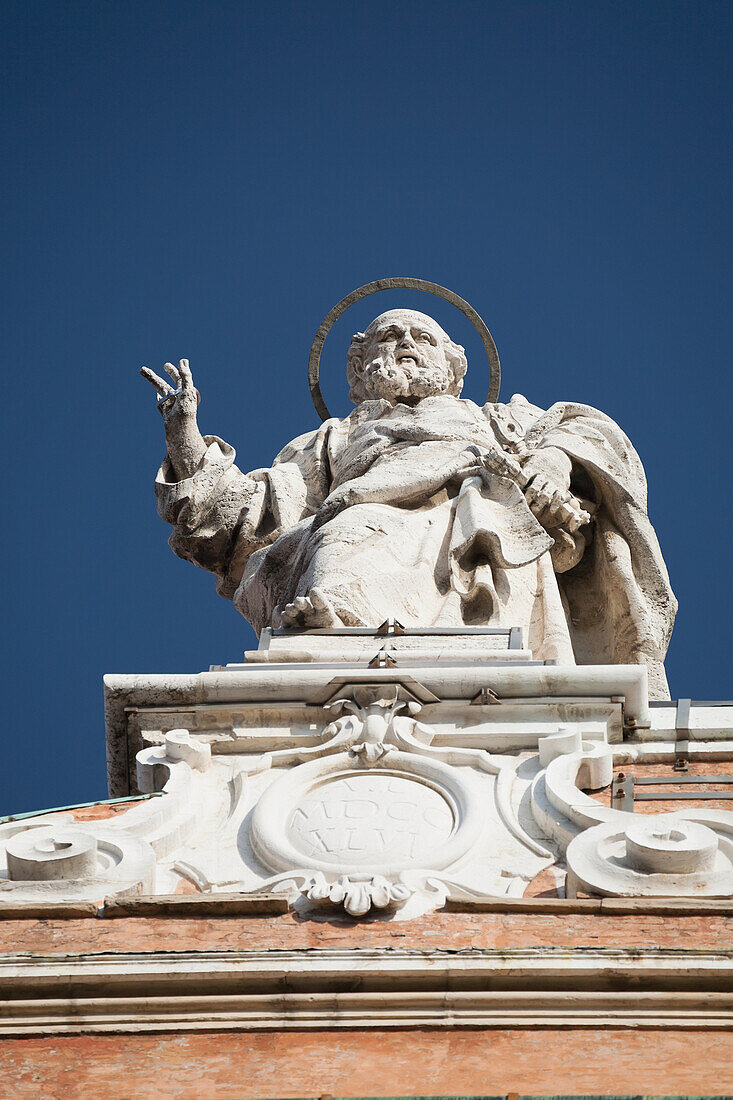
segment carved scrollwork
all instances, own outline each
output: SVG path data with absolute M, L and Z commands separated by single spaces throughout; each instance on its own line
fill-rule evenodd
M 107 826 L 93 823 L 76 824 L 72 821 L 46 823 L 40 819 L 28 821 L 0 840 L 0 863 L 4 846 L 7 882 L 1 888 L 16 900 L 29 900 L 58 895 L 78 899 L 97 899 L 107 893 L 132 892 L 150 892 L 154 887 L 155 853 L 147 842 Z
M 731 823 L 725 811 L 707 811 L 705 822 L 687 819 L 678 813 L 640 817 L 625 813 L 627 820 L 621 826 L 615 821 L 600 824 L 578 835 L 567 847 L 567 895 L 574 898 L 580 893 L 604 896 L 652 896 L 663 897 L 728 896 L 733 892 L 733 842 L 731 838 Z

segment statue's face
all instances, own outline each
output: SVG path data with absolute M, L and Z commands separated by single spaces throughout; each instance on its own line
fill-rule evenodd
M 363 354 L 363 385 L 369 396 L 375 399 L 383 398 L 393 402 L 415 403 L 425 397 L 447 392 L 453 382 L 453 373 L 446 353 L 449 337 L 433 319 L 416 311 L 392 310 L 376 318 L 366 330 Z

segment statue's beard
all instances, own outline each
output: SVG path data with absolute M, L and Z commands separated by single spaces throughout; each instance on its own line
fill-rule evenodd
M 399 400 L 410 402 L 418 401 L 425 397 L 447 393 L 451 379 L 447 368 L 428 361 L 417 350 L 413 359 L 397 359 L 393 353 L 378 356 L 369 363 L 364 372 L 364 386 L 372 399 L 386 399 L 393 403 Z

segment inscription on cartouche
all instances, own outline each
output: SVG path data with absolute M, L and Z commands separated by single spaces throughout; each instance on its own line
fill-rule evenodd
M 369 774 L 338 778 L 319 786 L 300 802 L 290 818 L 288 830 L 292 840 L 304 852 L 323 860 L 361 865 L 385 859 L 404 858 L 417 861 L 427 858 L 450 837 L 454 824 L 453 814 L 447 801 L 437 791 L 418 781 L 391 775 Z

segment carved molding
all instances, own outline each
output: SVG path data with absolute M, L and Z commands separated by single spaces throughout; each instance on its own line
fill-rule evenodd
M 674 741 L 654 710 L 655 729 L 643 740 L 611 744 L 609 720 L 619 700 L 598 698 L 599 684 L 617 686 L 600 670 L 564 670 L 565 685 L 577 694 L 568 702 L 543 695 L 558 679 L 554 667 L 520 670 L 535 679 L 535 697 L 475 707 L 475 668 L 440 671 L 458 696 L 438 702 L 423 701 L 413 689 L 375 673 L 360 679 L 332 676 L 333 668 L 268 669 L 268 701 L 240 697 L 240 673 L 228 673 L 228 710 L 216 710 L 217 727 L 207 726 L 199 710 L 195 734 L 183 726 L 183 718 L 195 716 L 171 679 L 171 696 L 156 695 L 157 721 L 172 725 L 137 754 L 138 786 L 153 797 L 108 820 L 75 822 L 70 813 L 43 815 L 0 824 L 0 895 L 6 903 L 33 905 L 45 901 L 101 901 L 106 896 L 174 895 L 183 881 L 209 897 L 235 892 L 254 898 L 273 891 L 301 911 L 340 908 L 355 918 L 370 914 L 404 920 L 448 903 L 481 905 L 493 899 L 518 898 L 545 867 L 561 884 L 568 871 L 568 893 L 607 897 L 728 897 L 733 895 L 733 813 L 692 808 L 675 814 L 633 815 L 603 804 L 585 792 L 609 786 L 615 761 L 674 759 Z M 302 685 L 320 676 L 321 706 L 279 702 L 273 685 L 281 675 Z M 715 754 L 733 753 L 733 725 L 727 742 L 720 736 Z M 246 741 L 235 723 L 250 721 Z M 496 745 L 511 745 L 511 751 L 493 752 Z M 223 694 L 222 675 L 212 674 Z
M 112 956 L 0 956 L 0 1034 L 11 1036 L 82 1033 L 275 1029 L 334 1029 L 448 1027 L 597 1027 L 600 1020 L 609 1028 L 730 1028 L 733 1018 L 733 994 L 719 991 L 721 983 L 733 970 L 733 955 L 727 950 L 687 953 L 672 949 L 537 948 L 496 950 L 468 949 L 464 952 L 361 949 L 342 950 L 116 953 Z M 282 991 L 283 973 L 299 992 Z M 84 989 L 69 1005 L 68 988 Z

